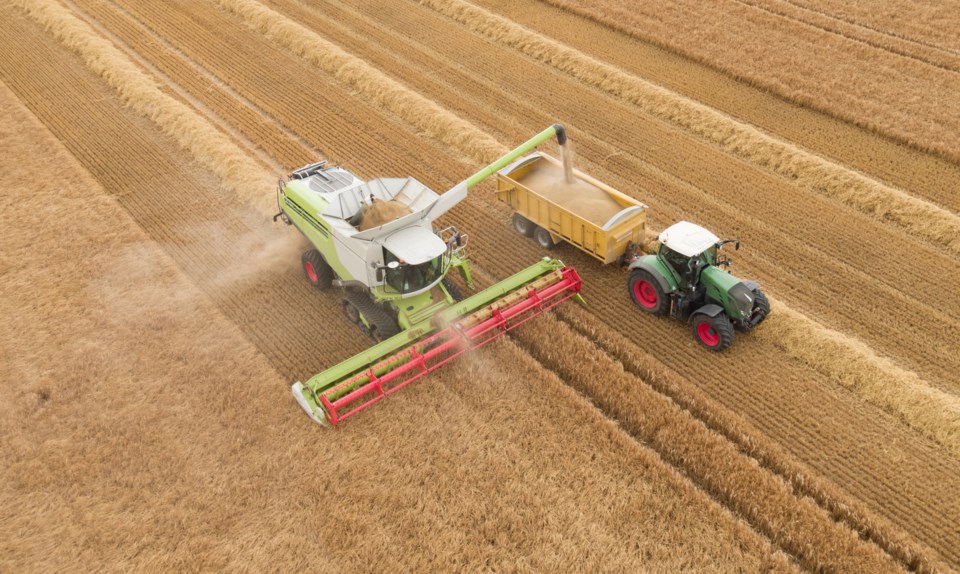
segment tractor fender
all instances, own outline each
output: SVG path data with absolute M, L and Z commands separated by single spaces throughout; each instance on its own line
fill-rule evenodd
M 748 290 L 753 291 L 758 288 L 759 288 L 759 283 L 755 281 L 749 280 L 747 280 L 741 281 Z
M 715 317 L 722 314 L 725 312 L 723 307 L 719 305 L 715 304 L 706 304 L 699 308 L 694 311 L 691 315 L 691 317 L 698 314 L 702 314 L 706 315 L 710 317 Z
M 642 269 L 648 272 L 656 279 L 664 294 L 668 294 L 676 291 L 676 288 L 671 286 L 663 276 L 661 271 L 643 259 L 639 258 L 631 262 L 628 267 L 629 272 L 635 269 Z

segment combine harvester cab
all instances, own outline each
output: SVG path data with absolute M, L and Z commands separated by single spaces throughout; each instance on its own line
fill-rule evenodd
M 550 257 L 462 301 L 457 287 L 446 275 L 456 267 L 468 289 L 474 288 L 465 251 L 466 237 L 453 227 L 437 231 L 432 222 L 466 197 L 470 188 L 555 135 L 562 146 L 566 139 L 562 125 L 552 126 L 440 196 L 413 178 L 381 178 L 365 182 L 343 168 L 318 163 L 300 168 L 278 186 L 278 218 L 296 227 L 314 246 L 302 255 L 304 276 L 319 289 L 342 288 L 344 312 L 377 342 L 375 346 L 291 388 L 295 399 L 313 420 L 322 424 L 336 424 L 471 349 L 476 348 L 569 298 L 579 296 L 582 283 L 575 270 Z

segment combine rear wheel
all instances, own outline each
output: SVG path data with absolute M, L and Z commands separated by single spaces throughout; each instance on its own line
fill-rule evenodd
M 528 237 L 532 236 L 537 226 L 532 222 L 523 216 L 517 213 L 515 213 L 512 218 L 512 224 L 515 230 L 522 235 Z
M 644 269 L 634 269 L 629 275 L 627 284 L 629 293 L 633 301 L 644 311 L 656 315 L 665 315 L 669 307 L 669 302 L 658 281 L 650 272 Z
M 692 318 L 692 327 L 693 335 L 702 346 L 714 352 L 721 352 L 728 348 L 732 343 L 734 339 L 734 330 L 732 324 L 726 315 L 720 314 L 716 316 L 712 317 L 702 313 L 695 313 Z
M 311 249 L 303 253 L 301 260 L 304 273 L 308 281 L 317 288 L 321 290 L 325 290 L 331 287 L 334 276 L 334 272 L 316 249 Z

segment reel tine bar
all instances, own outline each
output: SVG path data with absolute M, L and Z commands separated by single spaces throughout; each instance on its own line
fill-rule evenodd
M 326 412 L 328 421 L 334 425 L 444 365 L 468 350 L 479 347 L 575 295 L 581 291 L 582 281 L 573 267 L 566 267 L 552 272 L 509 294 L 490 305 L 463 318 L 345 380 L 340 384 L 321 393 L 317 397 Z

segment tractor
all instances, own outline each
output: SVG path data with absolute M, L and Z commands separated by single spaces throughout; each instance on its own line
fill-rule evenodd
M 715 352 L 724 351 L 733 343 L 736 329 L 742 332 L 749 331 L 763 321 L 770 312 L 770 304 L 756 282 L 740 280 L 721 268 L 731 266 L 732 261 L 721 253 L 724 246 L 732 243 L 738 251 L 741 242 L 732 239 L 722 240 L 701 226 L 684 221 L 672 225 L 659 235 L 659 247 L 656 254 L 638 257 L 629 263 L 628 289 L 630 297 L 643 311 L 656 315 L 670 315 L 679 320 L 690 322 L 695 339 L 704 347 Z

